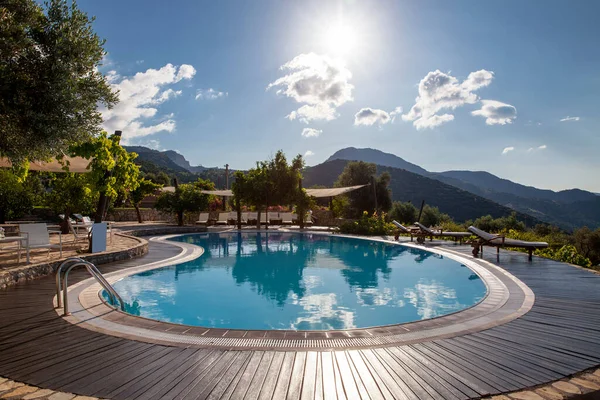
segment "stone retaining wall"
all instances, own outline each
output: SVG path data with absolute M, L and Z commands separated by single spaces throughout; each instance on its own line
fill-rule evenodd
M 166 226 L 162 227 L 143 229 L 145 228 L 123 231 L 123 233 L 129 236 L 139 237 L 142 236 L 158 236 L 175 234 L 196 233 L 203 233 L 208 231 L 207 227 L 201 226 Z
M 0 289 L 4 289 L 22 282 L 53 274 L 64 259 L 62 259 L 40 264 L 28 265 L 5 271 L 0 271 Z M 142 256 L 148 252 L 148 241 L 136 237 L 137 245 L 128 249 L 109 252 L 110 251 L 93 254 L 79 255 L 78 257 L 97 265 L 131 259 Z M 119 233 L 114 234 L 118 235 L 127 236 Z

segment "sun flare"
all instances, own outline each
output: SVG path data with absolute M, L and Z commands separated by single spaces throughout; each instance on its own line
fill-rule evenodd
M 328 50 L 333 53 L 342 54 L 347 54 L 355 49 L 357 38 L 354 30 L 348 26 L 340 25 L 335 25 L 328 29 L 325 35 L 325 40 Z

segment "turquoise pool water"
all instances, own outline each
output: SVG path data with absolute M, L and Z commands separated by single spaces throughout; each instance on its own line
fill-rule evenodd
M 184 235 L 171 240 L 201 245 L 206 251 L 200 258 L 180 265 L 161 268 L 127 277 L 113 285 L 125 302 L 128 313 L 168 322 L 216 328 L 322 330 L 360 328 L 401 323 L 435 317 L 464 309 L 478 303 L 486 294 L 485 284 L 468 268 L 455 261 L 427 251 L 367 240 L 319 235 L 275 232 L 271 233 L 247 233 Z

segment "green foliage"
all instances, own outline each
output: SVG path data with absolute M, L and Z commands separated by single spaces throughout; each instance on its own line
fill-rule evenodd
M 163 171 L 159 171 L 157 174 L 153 173 L 146 173 L 144 176 L 145 179 L 153 182 L 162 186 L 170 186 L 171 182 L 171 180 L 167 174 Z
M 573 240 L 577 251 L 585 257 L 590 259 L 593 266 L 600 265 L 600 228 L 593 231 L 586 227 L 584 227 L 577 230 L 573 233 Z
M 139 207 L 140 202 L 147 196 L 152 194 L 158 189 L 163 186 L 146 179 L 142 178 L 139 182 L 139 184 L 137 188 L 129 193 L 129 197 L 131 202 L 135 207 L 138 218 L 138 222 L 141 223 L 143 222 L 141 214 Z
M 332 211 L 334 216 L 338 218 L 346 216 L 345 215 L 346 211 L 350 206 L 350 201 L 348 197 L 344 195 L 340 195 L 333 198 L 332 203 Z
M 446 214 L 441 213 L 439 209 L 436 207 L 431 206 L 426 204 L 423 208 L 423 212 L 422 213 L 420 222 L 424 225 L 428 227 L 435 227 L 439 226 L 444 221 L 449 221 L 450 217 Z
M 368 235 L 389 235 L 394 233 L 395 229 L 393 224 L 386 222 L 386 214 L 384 213 L 379 214 L 375 213 L 371 215 L 365 211 L 361 217 L 356 221 L 348 221 L 343 223 L 340 227 L 340 232 L 345 234 Z
M 409 202 L 403 202 L 397 201 L 393 203 L 390 212 L 388 214 L 391 220 L 395 220 L 403 224 L 408 225 L 412 224 L 417 221 L 418 212 L 417 208 L 413 204 Z
M 118 98 L 97 68 L 105 54 L 103 48 L 104 42 L 93 32 L 91 19 L 77 7 L 76 3 L 65 0 L 51 0 L 43 7 L 33 0 L 7 0 L 0 3 L 0 101 L 0 155 L 7 157 L 16 163 L 21 163 L 27 160 L 42 160 L 63 152 L 73 143 L 85 141 L 99 133 L 102 120 L 98 105 L 111 107 Z
M 73 213 L 91 214 L 97 201 L 98 193 L 93 191 L 90 187 L 86 174 L 68 173 L 57 173 L 51 183 L 52 188 L 50 193 L 46 195 L 46 204 L 57 213 L 62 214 L 69 215 Z
M 184 212 L 195 212 L 207 209 L 213 197 L 202 193 L 199 190 L 215 190 L 214 183 L 199 179 L 194 183 L 182 184 L 177 187 L 174 192 L 163 192 L 159 197 L 155 205 L 156 209 L 167 212 L 176 214 L 178 225 L 182 226 L 184 223 Z
M 138 154 L 127 152 L 119 143 L 120 138 L 115 135 L 108 136 L 106 132 L 102 132 L 101 134 L 86 142 L 71 147 L 70 152 L 72 156 L 79 156 L 87 159 L 91 159 L 89 166 L 90 172 L 85 174 L 93 190 L 100 193 L 104 192 L 112 200 L 116 199 L 119 193 L 126 193 L 136 189 L 138 185 L 139 167 L 133 162 Z
M 478 218 L 473 222 L 473 226 L 488 232 L 495 233 L 503 231 L 513 230 L 520 231 L 525 231 L 526 227 L 524 223 L 518 220 L 516 212 L 512 212 L 510 216 L 497 218 L 495 219 L 490 215 Z
M 371 184 L 373 176 L 375 180 L 375 191 L 377 198 L 377 208 L 386 212 L 392 207 L 391 194 L 388 188 L 391 178 L 388 173 L 383 173 L 379 177 L 375 177 L 377 172 L 375 164 L 367 163 L 360 161 L 355 162 L 350 162 L 347 164 L 335 183 L 335 187 L 342 187 Z M 350 205 L 345 211 L 345 216 L 351 218 L 359 217 L 365 210 L 371 215 L 375 210 L 375 200 L 372 186 L 369 186 L 353 191 L 347 194 Z
M 21 180 L 9 170 L 4 169 L 0 169 L 0 223 L 4 223 L 8 220 L 17 218 L 30 211 L 33 205 L 33 194 L 27 184 Z
M 537 250 L 535 254 L 545 257 L 550 258 L 555 260 L 585 267 L 590 267 L 593 265 L 589 259 L 578 253 L 578 251 L 576 247 L 572 245 L 565 245 L 557 249 L 550 248 Z

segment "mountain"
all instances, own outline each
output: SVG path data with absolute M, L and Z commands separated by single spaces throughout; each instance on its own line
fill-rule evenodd
M 441 212 L 448 214 L 457 221 L 465 221 L 489 214 L 496 218 L 509 215 L 514 211 L 510 208 L 505 207 L 492 201 L 436 180 L 402 169 L 385 166 L 377 165 L 377 173 L 387 172 L 391 175 L 390 188 L 392 192 L 392 200 L 397 201 L 409 201 L 419 207 L 423 199 L 428 204 L 439 208 Z M 342 172 L 348 162 L 347 160 L 336 159 L 311 167 L 307 167 L 303 173 L 304 178 L 303 183 L 304 187 L 309 187 L 315 185 L 323 185 L 327 187 L 332 187 L 337 178 Z M 541 221 L 527 214 L 518 213 L 518 218 L 531 226 Z
M 206 168 L 202 166 L 191 166 L 188 160 L 182 155 L 175 151 L 171 150 L 160 151 L 141 146 L 122 146 L 128 151 L 132 151 L 138 153 L 138 159 L 143 162 L 143 161 L 152 162 L 157 166 L 166 168 L 173 171 L 181 172 L 185 171 L 195 173 L 204 171 Z
M 129 152 L 136 152 L 138 156 L 136 163 L 148 162 L 154 164 L 156 167 L 175 172 L 188 172 L 188 170 L 172 160 L 166 153 L 177 153 L 173 151 L 163 152 L 151 149 L 141 146 L 122 146 Z
M 542 221 L 554 224 L 564 229 L 569 230 L 586 225 L 592 228 L 600 227 L 600 200 L 597 194 L 578 189 L 565 190 L 556 192 L 523 185 L 504 179 L 484 171 L 460 171 L 430 172 L 397 156 L 374 149 L 358 149 L 350 147 L 336 152 L 330 159 L 340 159 L 370 162 L 383 166 L 401 168 L 455 187 L 492 201 L 521 213 L 530 215 Z
M 540 199 L 567 203 L 594 200 L 596 194 L 578 189 L 565 190 L 557 192 L 550 190 L 539 189 L 531 186 L 527 186 L 513 182 L 509 180 L 500 178 L 490 173 L 482 171 L 447 171 L 432 174 L 433 178 L 437 175 L 454 179 L 473 185 L 481 189 L 497 192 L 513 194 L 520 197 L 534 199 Z
M 326 162 L 339 159 L 344 160 L 349 160 L 362 161 L 372 163 L 379 165 L 392 167 L 406 170 L 418 174 L 426 176 L 428 171 L 397 156 L 392 154 L 383 152 L 379 150 L 368 148 L 359 149 L 352 147 L 347 147 L 336 152 L 326 160 Z

